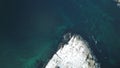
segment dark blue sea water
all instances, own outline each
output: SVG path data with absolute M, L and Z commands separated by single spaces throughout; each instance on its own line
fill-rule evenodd
M 120 9 L 113 0 L 62 0 L 4 0 L 0 1 L 0 12 L 1 10 L 0 17 L 1 17 L 0 22 L 0 68 L 42 68 L 43 65 L 46 64 L 52 55 L 57 50 L 58 46 L 62 39 L 63 35 L 69 32 L 75 34 L 73 33 L 78 34 L 82 37 L 88 42 L 90 46 L 97 58 L 99 63 L 101 64 L 101 68 L 120 68 Z

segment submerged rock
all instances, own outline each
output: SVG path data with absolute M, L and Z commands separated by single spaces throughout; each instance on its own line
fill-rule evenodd
M 117 6 L 119 6 L 120 8 L 120 0 L 114 0 L 117 2 Z
M 53 56 L 48 63 L 45 68 L 100 68 L 100 66 L 97 62 L 95 57 L 92 53 L 89 47 L 88 46 L 87 42 L 83 40 L 80 36 L 76 35 L 73 35 L 69 41 L 68 40 L 68 44 L 61 45 L 64 46 L 60 48 Z

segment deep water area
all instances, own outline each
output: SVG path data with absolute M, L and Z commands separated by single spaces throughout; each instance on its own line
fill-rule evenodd
M 79 34 L 84 39 L 88 42 L 93 52 L 96 56 L 101 66 L 101 68 L 120 68 L 120 7 L 117 6 L 115 1 L 113 0 L 62 0 L 1 0 L 0 3 L 0 12 L 1 10 L 0 17 L 0 64 L 0 68 L 40 68 L 44 67 L 51 57 L 56 51 L 57 50 L 59 45 L 62 41 L 62 37 L 67 33 Z

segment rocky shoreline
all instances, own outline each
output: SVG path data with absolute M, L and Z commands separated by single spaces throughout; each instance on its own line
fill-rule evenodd
M 92 53 L 89 47 L 88 46 L 87 42 L 84 41 L 81 37 L 77 35 L 73 35 L 69 41 L 68 40 L 68 44 L 61 45 L 64 46 L 60 48 L 53 56 L 48 63 L 45 68 L 100 68 L 100 66 L 95 57 Z

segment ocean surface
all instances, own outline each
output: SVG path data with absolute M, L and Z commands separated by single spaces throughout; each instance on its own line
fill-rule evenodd
M 41 68 L 48 62 L 51 57 L 56 51 L 58 49 L 58 45 L 62 42 L 62 37 L 67 33 L 79 34 L 85 40 L 88 42 L 93 52 L 96 56 L 101 66 L 101 68 L 120 68 L 120 7 L 117 6 L 115 1 L 113 0 L 62 0 L 1 0 L 0 3 L 0 68 Z

